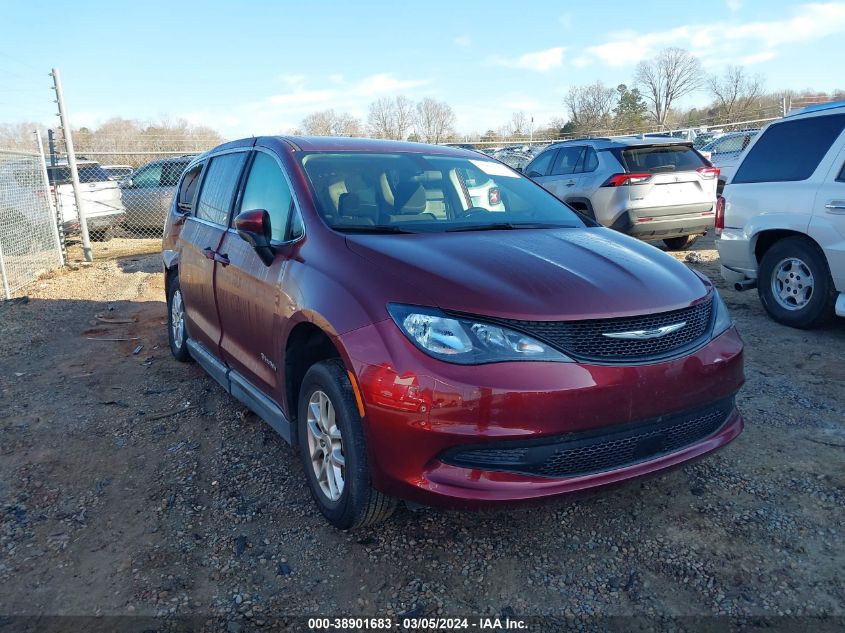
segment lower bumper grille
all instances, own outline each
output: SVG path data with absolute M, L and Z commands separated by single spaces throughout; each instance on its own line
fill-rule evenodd
M 485 470 L 503 471 L 550 477 L 569 477 L 617 469 L 648 460 L 685 448 L 712 435 L 724 425 L 734 408 L 733 398 L 728 398 L 703 408 L 644 421 L 594 430 L 525 441 L 495 442 L 481 446 L 461 447 L 448 450 L 440 457 L 443 462 L 457 466 Z

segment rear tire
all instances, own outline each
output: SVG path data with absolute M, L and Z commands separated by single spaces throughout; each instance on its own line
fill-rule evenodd
M 300 390 L 297 425 L 297 438 L 302 462 L 310 490 L 322 514 L 334 527 L 343 530 L 377 524 L 390 517 L 397 505 L 397 501 L 375 490 L 371 484 L 364 434 L 353 390 L 343 364 L 339 359 L 317 362 L 306 373 Z
M 673 251 L 680 251 L 685 249 L 692 245 L 699 237 L 699 235 L 690 235 L 686 236 L 669 238 L 662 239 L 668 250 Z
M 760 262 L 758 277 L 758 294 L 764 307 L 773 320 L 788 326 L 803 329 L 815 328 L 832 318 L 837 295 L 826 259 L 818 246 L 807 238 L 795 236 L 779 240 L 767 250 Z
M 109 228 L 107 229 L 90 231 L 89 236 L 91 240 L 97 242 L 106 242 L 111 240 L 113 236 L 113 231 Z
M 168 336 L 171 353 L 176 360 L 182 362 L 187 362 L 191 360 L 187 344 L 187 328 L 184 301 L 180 288 L 178 274 L 171 273 L 167 286 L 167 292 Z

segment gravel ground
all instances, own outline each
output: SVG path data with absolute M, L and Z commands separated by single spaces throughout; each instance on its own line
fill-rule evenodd
M 587 628 L 595 616 L 638 615 L 653 618 L 719 615 L 740 617 L 845 616 L 845 555 L 842 547 L 845 494 L 845 320 L 811 333 L 781 327 L 766 317 L 754 292 L 722 291 L 747 345 L 747 384 L 737 400 L 747 422 L 746 432 L 726 449 L 684 468 L 593 496 L 509 512 L 469 513 L 402 509 L 385 525 L 344 534 L 329 527 L 314 507 L 293 450 L 195 366 L 175 363 L 167 350 L 162 280 L 156 255 L 138 255 L 58 272 L 33 285 L 26 301 L 0 302 L 0 615 L 196 616 L 208 630 L 234 632 L 274 627 L 284 615 L 548 615 Z M 701 240 L 685 258 L 720 284 L 712 240 Z M 0 619 L 0 631 L 16 630 L 21 621 Z M 698 626 L 674 620 L 677 630 Z

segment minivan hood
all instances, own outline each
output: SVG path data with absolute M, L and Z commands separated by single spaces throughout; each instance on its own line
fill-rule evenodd
M 403 296 L 420 296 L 416 303 L 467 313 L 517 319 L 554 320 L 601 318 L 659 312 L 685 307 L 705 296 L 710 291 L 705 281 L 676 259 L 645 243 L 605 228 L 572 229 L 562 228 L 395 235 L 346 235 L 347 247 L 382 270 L 390 271 L 401 285 Z M 388 296 L 386 302 L 396 300 Z

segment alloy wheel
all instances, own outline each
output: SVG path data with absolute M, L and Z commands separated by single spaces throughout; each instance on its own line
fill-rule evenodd
M 777 303 L 786 310 L 794 311 L 804 308 L 810 301 L 813 295 L 814 283 L 813 275 L 806 263 L 795 257 L 790 257 L 782 260 L 775 266 L 771 279 L 772 294 Z
M 336 422 L 336 414 L 334 406 L 325 392 L 318 390 L 312 394 L 309 401 L 307 419 L 309 453 L 314 474 L 322 492 L 332 502 L 339 500 L 343 492 L 345 477 L 345 460 L 341 432 Z
M 184 342 L 185 325 L 184 320 L 184 305 L 180 289 L 176 289 L 173 294 L 171 301 L 171 327 L 174 345 L 177 348 L 181 348 Z

